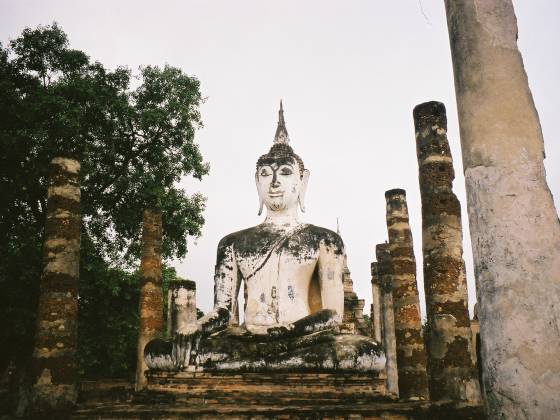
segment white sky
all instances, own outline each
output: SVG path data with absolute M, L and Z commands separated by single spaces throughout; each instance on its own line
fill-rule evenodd
M 269 149 L 275 132 L 279 98 L 284 99 L 285 115 L 292 145 L 311 172 L 304 221 L 335 230 L 338 216 L 356 292 L 366 300 L 366 313 L 371 302 L 369 267 L 374 255 L 374 245 L 386 240 L 384 191 L 393 188 L 406 188 L 418 268 L 419 288 L 424 312 L 423 298 L 420 203 L 412 110 L 416 104 L 430 100 L 444 101 L 448 111 L 448 132 L 457 176 L 454 188 L 462 204 L 470 309 L 475 301 L 474 283 L 451 62 L 443 1 L 431 0 L 376 1 L 372 0 L 204 1 L 148 1 L 0 0 L 0 42 L 16 37 L 24 27 L 58 22 L 69 36 L 72 45 L 109 67 L 170 64 L 181 68 L 188 74 L 198 77 L 207 100 L 202 109 L 205 126 L 196 136 L 206 160 L 211 164 L 211 173 L 202 182 L 188 179 L 183 182 L 188 192 L 200 191 L 208 197 L 203 236 L 195 242 L 191 239 L 189 256 L 173 263 L 180 274 L 198 282 L 198 306 L 206 312 L 212 305 L 215 254 L 218 241 L 225 234 L 260 223 L 256 191 L 253 180 L 255 160 Z M 515 4 L 519 27 L 519 43 L 544 132 L 548 181 L 558 207 L 560 202 L 560 150 L 558 120 L 560 101 L 560 24 L 560 2 L 553 0 L 516 0 Z

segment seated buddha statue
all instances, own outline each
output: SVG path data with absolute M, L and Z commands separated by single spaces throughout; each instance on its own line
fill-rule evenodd
M 280 371 L 284 370 L 325 371 L 352 370 L 364 372 L 382 371 L 385 365 L 385 357 L 381 346 L 371 338 L 341 331 L 341 323 L 344 307 L 343 275 L 345 252 L 343 242 L 338 234 L 327 229 L 298 221 L 298 210 L 305 211 L 305 196 L 310 173 L 290 145 L 282 108 L 280 103 L 279 120 L 273 144 L 269 151 L 257 160 L 255 180 L 260 201 L 259 216 L 266 206 L 266 218 L 261 224 L 226 236 L 218 243 L 214 282 L 214 308 L 196 323 L 180 330 L 172 340 L 153 340 L 144 348 L 148 368 L 159 370 L 180 370 L 196 368 L 205 370 Z M 238 296 L 242 283 L 244 288 L 244 324 L 238 325 Z

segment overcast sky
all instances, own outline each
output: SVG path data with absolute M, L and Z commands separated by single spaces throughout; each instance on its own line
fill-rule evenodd
M 470 309 L 475 301 L 474 283 L 451 61 L 443 0 L 358 1 L 295 0 L 285 1 L 150 1 L 0 0 L 0 42 L 16 37 L 24 27 L 58 22 L 69 36 L 72 47 L 82 50 L 109 67 L 171 64 L 200 79 L 202 91 L 207 100 L 201 109 L 205 126 L 196 136 L 212 172 L 201 182 L 185 178 L 183 185 L 188 192 L 201 191 L 208 199 L 202 238 L 190 241 L 189 255 L 182 261 L 172 261 L 180 274 L 198 282 L 198 306 L 206 312 L 212 305 L 214 267 L 217 242 L 228 233 L 260 223 L 257 195 L 253 179 L 256 159 L 270 148 L 276 126 L 279 99 L 283 99 L 287 126 L 292 145 L 311 172 L 304 221 L 335 230 L 338 216 L 356 292 L 366 300 L 366 313 L 371 302 L 369 263 L 374 259 L 374 245 L 386 241 L 384 191 L 393 188 L 406 189 L 418 267 L 419 288 L 424 312 L 423 299 L 420 202 L 412 109 L 417 104 L 431 100 L 443 101 L 447 107 L 448 131 L 457 177 L 453 186 L 462 204 Z M 560 104 L 560 2 L 553 0 L 516 0 L 515 4 L 519 28 L 519 44 L 544 132 L 548 181 L 558 209 L 560 202 L 560 149 L 558 119 Z

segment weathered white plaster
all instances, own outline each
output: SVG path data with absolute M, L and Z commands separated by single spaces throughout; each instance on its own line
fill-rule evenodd
M 75 255 L 79 255 L 80 245 L 80 240 L 71 240 L 60 238 L 59 239 L 46 241 L 45 245 L 45 249 L 48 261 L 44 268 L 45 273 L 53 272 L 77 276 L 79 273 L 79 259 Z M 56 252 L 50 251 L 56 248 Z
M 197 318 L 196 301 L 196 289 L 194 283 L 186 282 L 175 282 L 170 285 L 168 292 L 168 335 L 173 336 L 176 334 L 189 334 L 192 330 L 196 329 Z
M 80 201 L 80 190 L 79 186 L 75 186 L 70 184 L 59 186 L 48 186 L 48 192 L 49 196 L 58 196 L 74 201 Z
M 422 160 L 421 163 L 423 165 L 435 163 L 452 163 L 452 158 L 448 156 L 429 155 L 429 156 Z
M 61 157 L 56 157 L 51 160 L 51 164 L 57 165 L 61 167 L 66 172 L 74 174 L 78 174 L 80 170 L 80 166 L 81 168 L 80 162 L 74 159 Z
M 453 62 L 467 194 L 469 220 L 477 285 L 484 391 L 490 417 L 513 419 L 551 419 L 560 416 L 560 273 L 560 224 L 546 180 L 543 163 L 544 149 L 540 125 L 517 44 L 517 25 L 511 0 L 465 0 L 458 2 L 445 0 Z

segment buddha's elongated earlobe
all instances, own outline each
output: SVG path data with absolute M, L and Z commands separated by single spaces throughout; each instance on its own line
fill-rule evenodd
M 264 203 L 259 191 L 258 184 L 258 173 L 255 173 L 255 181 L 257 188 L 257 192 L 259 196 L 259 208 L 258 215 L 260 216 L 262 214 Z
M 299 206 L 302 212 L 305 212 L 305 199 L 310 173 L 308 169 L 304 170 L 299 193 L 298 200 Z

